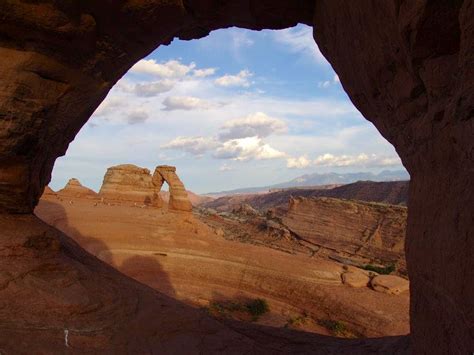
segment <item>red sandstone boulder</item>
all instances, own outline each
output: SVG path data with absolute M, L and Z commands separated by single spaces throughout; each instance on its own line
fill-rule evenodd
M 401 293 L 409 290 L 409 281 L 400 277 L 393 275 L 378 275 L 372 279 L 371 284 L 372 288 L 376 291 L 391 294 L 397 295 Z

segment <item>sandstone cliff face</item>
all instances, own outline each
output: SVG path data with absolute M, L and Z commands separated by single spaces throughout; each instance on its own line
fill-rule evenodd
M 77 179 L 73 178 L 68 181 L 65 187 L 57 192 L 57 195 L 64 197 L 87 198 L 96 198 L 98 193 L 84 186 Z M 47 193 L 46 188 L 45 191 Z
M 407 209 L 403 207 L 328 198 L 305 198 L 299 197 L 290 199 L 288 211 L 282 218 L 283 223 L 290 230 L 305 240 L 315 244 L 329 251 L 342 255 L 362 258 L 385 264 L 394 263 L 405 270 L 404 244 L 406 228 Z
M 102 186 L 99 192 L 100 197 L 112 200 L 118 200 L 135 202 L 143 204 L 152 204 L 156 198 L 154 195 L 154 186 L 152 183 L 152 178 L 149 170 L 145 168 L 141 168 L 131 164 L 125 164 L 108 168 L 103 180 Z

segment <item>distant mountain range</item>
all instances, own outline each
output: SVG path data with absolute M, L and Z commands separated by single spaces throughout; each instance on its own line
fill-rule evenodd
M 297 177 L 289 181 L 273 185 L 258 187 L 241 188 L 232 190 L 217 192 L 213 192 L 204 194 L 210 196 L 220 196 L 238 194 L 243 194 L 265 192 L 276 189 L 280 189 L 300 187 L 308 187 L 326 185 L 336 185 L 347 184 L 359 181 L 400 181 L 409 180 L 410 178 L 409 174 L 404 170 L 397 170 L 395 171 L 385 170 L 377 174 L 369 172 L 345 173 L 333 173 L 335 172 L 319 174 L 320 173 L 307 174 Z

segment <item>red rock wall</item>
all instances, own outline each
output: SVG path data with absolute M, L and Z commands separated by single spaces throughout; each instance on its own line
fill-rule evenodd
M 315 12 L 315 38 L 324 54 L 336 70 L 347 93 L 357 107 L 395 147 L 411 176 L 406 247 L 408 269 L 411 281 L 411 333 L 414 353 L 466 353 L 474 349 L 474 282 L 474 247 L 473 237 L 474 175 L 474 125 L 474 4 L 473 0 L 459 1 L 356 1 L 317 1 Z
M 335 253 L 385 264 L 396 264 L 400 268 L 405 269 L 404 245 L 406 226 L 407 209 L 402 207 L 363 202 L 352 201 L 329 198 L 304 198 L 300 197 L 290 200 L 288 211 L 282 218 L 283 223 L 293 232 L 305 240 L 315 244 L 327 250 Z

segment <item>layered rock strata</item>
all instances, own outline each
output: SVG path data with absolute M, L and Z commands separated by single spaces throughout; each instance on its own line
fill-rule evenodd
M 150 170 L 130 164 L 124 164 L 122 165 L 114 166 L 107 169 L 101 188 L 99 192 L 100 197 L 111 200 L 129 201 L 144 204 L 154 204 L 161 206 L 161 200 L 159 196 L 155 196 Z
M 404 244 L 406 229 L 407 209 L 403 207 L 358 201 L 353 201 L 329 198 L 307 198 L 299 197 L 290 199 L 288 211 L 282 218 L 284 225 L 290 230 L 305 240 L 315 244 L 324 249 L 338 254 L 357 257 L 384 263 L 396 263 L 401 268 L 405 270 Z

